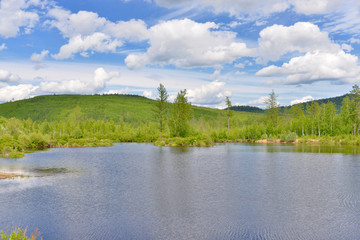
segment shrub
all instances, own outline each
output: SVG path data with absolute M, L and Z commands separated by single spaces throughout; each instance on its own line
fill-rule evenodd
M 30 135 L 30 139 L 32 148 L 44 149 L 45 148 L 48 146 L 48 143 L 44 136 L 40 133 L 31 133 Z
M 297 137 L 295 132 L 287 132 L 282 134 L 281 133 L 280 140 L 282 142 L 295 142 Z
M 26 236 L 26 230 L 19 228 L 19 229 L 12 231 L 9 233 L 5 233 L 4 231 L 0 231 L 0 239 L 3 240 L 36 240 L 40 237 L 41 240 L 44 239 L 39 235 L 41 234 L 39 230 L 36 228 L 34 232 L 30 234 L 32 235 L 29 237 Z

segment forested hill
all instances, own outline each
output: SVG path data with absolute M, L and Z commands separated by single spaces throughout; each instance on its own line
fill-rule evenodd
M 306 104 L 310 104 L 310 105 L 316 102 L 320 105 L 325 103 L 332 102 L 334 103 L 338 112 L 339 112 L 342 105 L 342 103 L 343 99 L 347 96 L 350 96 L 350 94 L 346 94 L 341 96 L 330 98 L 328 98 L 311 101 L 304 103 L 294 104 L 297 105 L 303 105 L 303 109 L 306 110 Z M 233 106 L 229 108 L 234 111 L 250 112 L 255 113 L 262 113 L 266 110 L 253 106 Z M 280 106 L 280 111 L 283 112 L 285 108 L 289 108 L 292 106 L 282 106 L 281 108 Z
M 311 101 L 304 103 L 294 104 L 297 105 L 303 105 L 303 109 L 306 110 L 306 105 L 309 104 L 311 105 L 312 104 L 316 102 L 320 105 L 323 104 L 330 102 L 333 102 L 335 105 L 338 112 L 340 111 L 342 104 L 343 99 L 347 96 L 351 97 L 351 95 L 350 94 L 346 94 L 344 95 L 331 98 L 327 98 Z M 281 111 L 282 111 L 286 108 L 288 108 L 292 106 L 288 106 L 286 107 L 281 107 Z
M 118 122 L 120 119 L 126 122 L 140 122 L 144 123 L 153 118 L 152 108 L 153 108 L 155 101 L 141 96 L 133 95 L 118 95 L 54 95 L 38 96 L 33 98 L 0 104 L 0 116 L 8 118 L 14 117 L 20 119 L 31 119 L 35 121 L 39 121 L 70 120 L 75 117 L 84 119 L 105 120 L 111 120 Z M 199 118 L 215 120 L 224 115 L 224 111 L 215 109 L 193 106 L 194 118 Z M 243 112 L 248 112 L 254 114 L 260 114 L 265 111 L 261 108 L 249 106 L 232 106 L 231 109 L 238 114 L 246 114 Z M 326 103 L 330 101 L 335 103 L 337 109 L 340 110 L 342 102 L 347 94 L 342 96 L 317 100 L 308 103 L 318 102 L 319 104 Z M 304 107 L 306 110 L 306 103 L 301 103 Z M 283 111 L 285 107 L 281 107 Z
M 30 119 L 37 121 L 71 120 L 74 118 L 81 119 L 108 120 L 130 122 L 134 123 L 138 122 L 145 123 L 153 120 L 153 114 L 152 110 L 154 106 L 155 101 L 141 96 L 133 95 L 47 95 L 45 96 L 38 96 L 33 98 L 0 104 L 0 116 L 8 118 L 14 117 L 20 119 Z M 222 110 L 193 106 L 193 114 L 196 119 L 215 120 L 225 115 L 224 111 Z M 237 114 L 243 115 L 244 113 Z
M 237 111 L 248 112 L 259 113 L 263 113 L 264 111 L 265 110 L 254 106 L 248 106 L 242 105 L 240 106 L 232 106 L 231 105 L 230 110 Z

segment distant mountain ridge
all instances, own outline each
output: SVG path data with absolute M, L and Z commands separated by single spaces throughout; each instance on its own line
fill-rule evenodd
M 340 111 L 342 104 L 343 99 L 347 96 L 351 97 L 351 94 L 345 94 L 345 95 L 329 98 L 320 99 L 306 102 L 302 103 L 294 104 L 295 105 L 303 105 L 303 109 L 306 110 L 306 105 L 309 104 L 311 105 L 312 104 L 316 102 L 319 104 L 325 104 L 323 103 L 333 102 L 335 105 L 338 112 Z M 266 111 L 265 110 L 255 106 L 250 106 L 243 105 L 239 106 L 234 106 L 230 107 L 231 110 L 236 111 L 248 112 L 257 113 L 263 113 Z M 290 106 L 281 106 L 280 109 L 283 112 L 285 108 L 289 108 L 293 105 L 288 105 Z

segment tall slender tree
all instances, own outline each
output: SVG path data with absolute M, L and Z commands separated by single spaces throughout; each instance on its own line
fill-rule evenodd
M 359 122 L 360 114 L 360 88 L 359 86 L 355 84 L 352 88 L 351 92 L 349 93 L 353 94 L 351 96 L 352 115 L 351 117 L 353 121 L 354 129 L 354 135 L 357 135 L 357 133 L 359 130 L 360 126 L 358 127 L 357 128 L 357 124 L 360 124 Z
M 228 133 L 228 137 L 230 133 L 230 118 L 232 117 L 233 113 L 230 108 L 231 108 L 232 104 L 231 103 L 230 97 L 228 96 L 226 96 L 226 100 L 227 112 L 226 117 L 227 115 L 227 121 Z
M 189 103 L 186 95 L 187 93 L 186 89 L 185 89 L 183 90 L 182 90 L 178 93 L 173 105 L 172 117 L 170 122 L 173 133 L 178 137 L 180 136 L 183 137 L 185 136 L 189 129 L 189 121 L 191 120 L 192 116 L 192 111 L 191 104 Z
M 158 93 L 158 96 L 156 100 L 157 101 L 154 108 L 153 109 L 154 117 L 159 123 L 160 134 L 160 138 L 162 138 L 163 128 L 165 122 L 166 122 L 168 111 L 168 98 L 169 96 L 163 84 L 160 83 L 160 85 L 157 89 Z
M 274 91 L 273 89 L 272 91 L 269 95 L 269 97 L 263 102 L 266 104 L 267 108 L 266 112 L 267 114 L 268 119 L 272 125 L 278 127 L 279 105 L 280 106 L 277 100 L 277 96 Z

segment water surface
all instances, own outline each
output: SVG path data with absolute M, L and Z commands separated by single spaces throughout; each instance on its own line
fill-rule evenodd
M 354 153 L 360 152 L 356 148 L 282 145 L 222 144 L 210 148 L 180 148 L 156 147 L 151 144 L 125 143 L 113 147 L 93 148 L 74 148 L 54 149 L 44 152 L 36 152 L 18 160 L 0 159 L 0 171 L 19 171 L 36 177 L 0 181 L 0 229 L 16 227 L 26 227 L 31 230 L 38 226 L 45 239 L 360 239 L 360 157 Z M 38 173 L 33 169 L 66 168 L 65 173 L 51 174 Z

